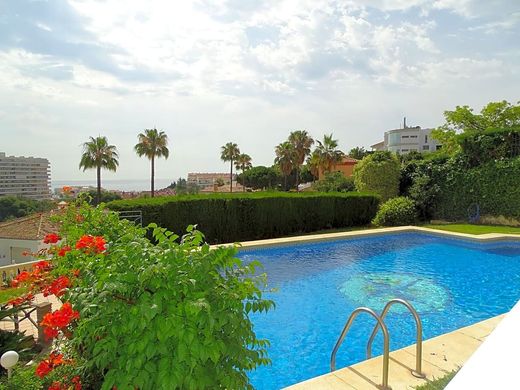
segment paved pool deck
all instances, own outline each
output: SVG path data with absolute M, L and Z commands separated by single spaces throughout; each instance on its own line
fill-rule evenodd
M 410 373 L 415 367 L 415 361 L 416 353 L 415 344 L 390 353 L 389 372 L 388 383 L 392 390 L 409 390 L 433 380 L 444 376 L 448 373 L 461 367 L 484 341 L 488 335 L 492 332 L 505 315 L 501 315 L 430 339 L 423 342 L 422 372 L 426 375 L 425 379 L 417 378 Z M 382 381 L 382 355 L 351 366 L 287 387 L 288 390 L 360 390 L 379 389 Z M 342 348 L 349 348 L 346 344 Z

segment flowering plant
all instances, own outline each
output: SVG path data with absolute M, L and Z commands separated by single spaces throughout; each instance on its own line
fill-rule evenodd
M 265 283 L 265 276 L 254 276 L 256 263 L 244 265 L 236 256 L 237 249 L 233 247 L 210 249 L 201 233 L 191 226 L 182 238 L 153 224 L 144 229 L 99 207 L 71 204 L 60 217 L 60 236 L 45 238 L 51 245 L 46 253 L 47 259 L 35 264 L 32 271 L 18 275 L 13 284 L 30 286 L 28 294 L 19 298 L 24 302 L 30 301 L 35 294 L 56 295 L 63 303 L 62 307 L 44 316 L 41 324 L 48 339 L 52 341 L 51 353 L 40 361 L 34 375 L 44 379 L 47 390 L 78 390 L 82 387 L 106 390 L 118 389 L 231 388 L 251 388 L 246 372 L 269 362 L 266 356 L 267 341 L 256 337 L 249 316 L 250 312 L 267 311 L 274 303 L 263 298 L 261 288 Z

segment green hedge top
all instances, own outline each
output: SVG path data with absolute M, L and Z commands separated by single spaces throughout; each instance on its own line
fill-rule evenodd
M 197 224 L 199 229 L 205 233 L 209 243 L 235 242 L 276 237 L 297 233 L 310 232 L 328 228 L 339 228 L 368 224 L 376 214 L 380 197 L 374 194 L 360 193 L 319 193 L 315 192 L 301 193 L 259 192 L 251 193 L 193 195 L 135 199 L 110 202 L 107 206 L 114 211 L 131 210 L 141 210 L 143 214 L 143 224 L 154 222 L 176 233 L 183 233 L 188 225 Z

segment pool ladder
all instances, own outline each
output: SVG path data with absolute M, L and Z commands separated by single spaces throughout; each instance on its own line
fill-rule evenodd
M 413 376 L 424 379 L 425 375 L 422 371 L 422 322 L 417 312 L 409 302 L 403 299 L 396 298 L 388 301 L 380 315 L 370 308 L 364 307 L 356 308 L 349 317 L 333 349 L 330 362 L 331 372 L 336 371 L 336 355 L 350 328 L 353 322 L 358 315 L 363 312 L 370 314 L 377 322 L 367 343 L 366 352 L 367 359 L 372 358 L 372 343 L 380 327 L 383 333 L 383 370 L 382 383 L 380 388 L 386 390 L 391 389 L 388 384 L 389 358 L 389 333 L 384 321 L 387 314 L 391 307 L 395 304 L 399 304 L 403 305 L 410 311 L 414 318 L 416 325 L 416 366 L 415 370 L 410 370 Z

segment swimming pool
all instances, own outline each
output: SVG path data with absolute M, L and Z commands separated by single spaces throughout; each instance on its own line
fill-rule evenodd
M 265 390 L 278 389 L 329 372 L 330 353 L 348 316 L 357 306 L 367 306 L 379 311 L 390 298 L 405 298 L 414 305 L 422 319 L 424 340 L 506 312 L 520 299 L 520 242 L 504 242 L 482 243 L 418 233 L 400 233 L 389 235 L 355 238 L 254 249 L 242 249 L 238 255 L 246 262 L 255 259 L 261 261 L 268 276 L 269 286 L 278 289 L 265 295 L 276 302 L 276 308 L 267 314 L 254 314 L 253 319 L 257 335 L 270 341 L 269 355 L 273 365 L 260 368 L 249 375 L 256 389 Z M 375 321 L 367 315 L 359 315 L 337 356 L 337 367 L 341 368 L 365 359 L 365 346 Z M 395 305 L 387 317 L 391 349 L 395 350 L 415 342 L 415 324 L 410 314 L 401 305 Z M 380 333 L 374 343 L 374 356 L 381 353 L 382 338 Z

